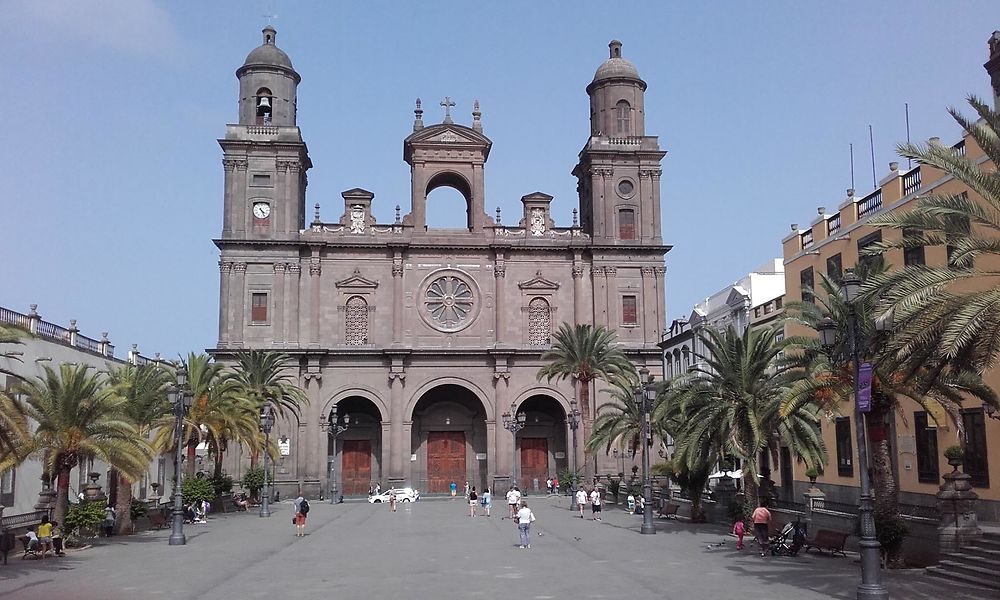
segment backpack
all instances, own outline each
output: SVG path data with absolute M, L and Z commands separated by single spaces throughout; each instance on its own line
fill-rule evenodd
M 309 511 L 310 507 L 308 501 L 305 499 L 303 499 L 299 506 L 299 512 L 304 515 L 306 515 Z

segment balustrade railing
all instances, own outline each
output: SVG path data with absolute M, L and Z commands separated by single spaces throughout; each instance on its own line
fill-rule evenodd
M 906 196 L 920 189 L 921 185 L 921 173 L 920 168 L 918 165 L 903 176 L 903 195 Z
M 878 211 L 882 206 L 882 193 L 880 188 L 862 199 L 858 205 L 858 219 L 864 218 Z
M 279 131 L 278 126 L 258 125 L 249 125 L 246 129 L 247 133 L 251 135 L 277 135 Z
M 856 504 L 838 502 L 824 499 L 821 501 L 817 501 L 815 505 L 815 509 L 819 509 L 851 515 L 859 515 L 859 506 Z
M 841 217 L 839 213 L 838 213 L 827 220 L 827 235 L 831 236 L 835 234 L 840 231 L 841 225 Z
M 0 518 L 0 530 L 16 529 L 32 525 L 36 525 L 40 523 L 42 519 L 48 517 L 48 511 L 44 510 L 30 512 L 11 515 Z
M 12 324 L 25 329 L 29 329 L 30 325 L 30 316 L 6 308 L 0 307 L 0 322 Z
M 80 334 L 75 328 L 75 321 L 71 321 L 74 327 L 72 330 L 41 319 L 34 311 L 35 308 L 33 304 L 31 314 L 25 314 L 0 306 L 0 323 L 7 323 L 30 332 L 37 336 L 54 340 L 64 344 L 68 344 L 85 351 L 111 358 L 113 358 L 115 347 L 105 339 L 98 340 Z
M 966 148 L 965 139 L 952 146 L 953 151 L 960 156 L 966 156 Z
M 101 353 L 101 341 L 77 334 L 76 339 L 76 347 L 95 353 Z
M 814 242 L 814 239 L 812 229 L 806 231 L 801 234 L 801 245 L 802 249 L 806 249 L 812 246 Z

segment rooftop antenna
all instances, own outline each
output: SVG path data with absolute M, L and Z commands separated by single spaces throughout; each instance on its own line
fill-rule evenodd
M 905 113 L 906 130 L 906 134 L 907 144 L 910 145 L 910 128 L 908 108 L 908 103 L 904 103 Z M 908 169 L 912 168 L 912 159 L 908 158 Z
M 872 126 L 873 125 L 869 124 L 870 146 L 872 168 L 873 184 L 873 190 L 878 187 L 876 175 L 875 158 L 874 152 L 873 131 Z
M 855 181 L 854 162 L 853 143 L 849 143 L 850 153 L 850 162 L 851 184 L 851 188 L 855 190 Z
M 263 14 L 262 17 L 266 19 L 266 25 L 272 25 L 272 20 L 278 18 L 278 14 Z

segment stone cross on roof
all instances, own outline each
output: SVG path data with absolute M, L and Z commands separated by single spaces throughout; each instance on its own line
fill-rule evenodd
M 439 104 L 445 108 L 445 117 L 443 123 L 448 124 L 452 124 L 453 120 L 450 113 L 450 108 L 456 106 L 456 103 L 449 97 L 445 97 L 445 99 Z

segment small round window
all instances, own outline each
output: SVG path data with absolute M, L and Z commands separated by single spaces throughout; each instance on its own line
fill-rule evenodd
M 618 191 L 621 196 L 626 197 L 630 196 L 634 190 L 634 185 L 631 180 L 623 179 L 618 184 Z

